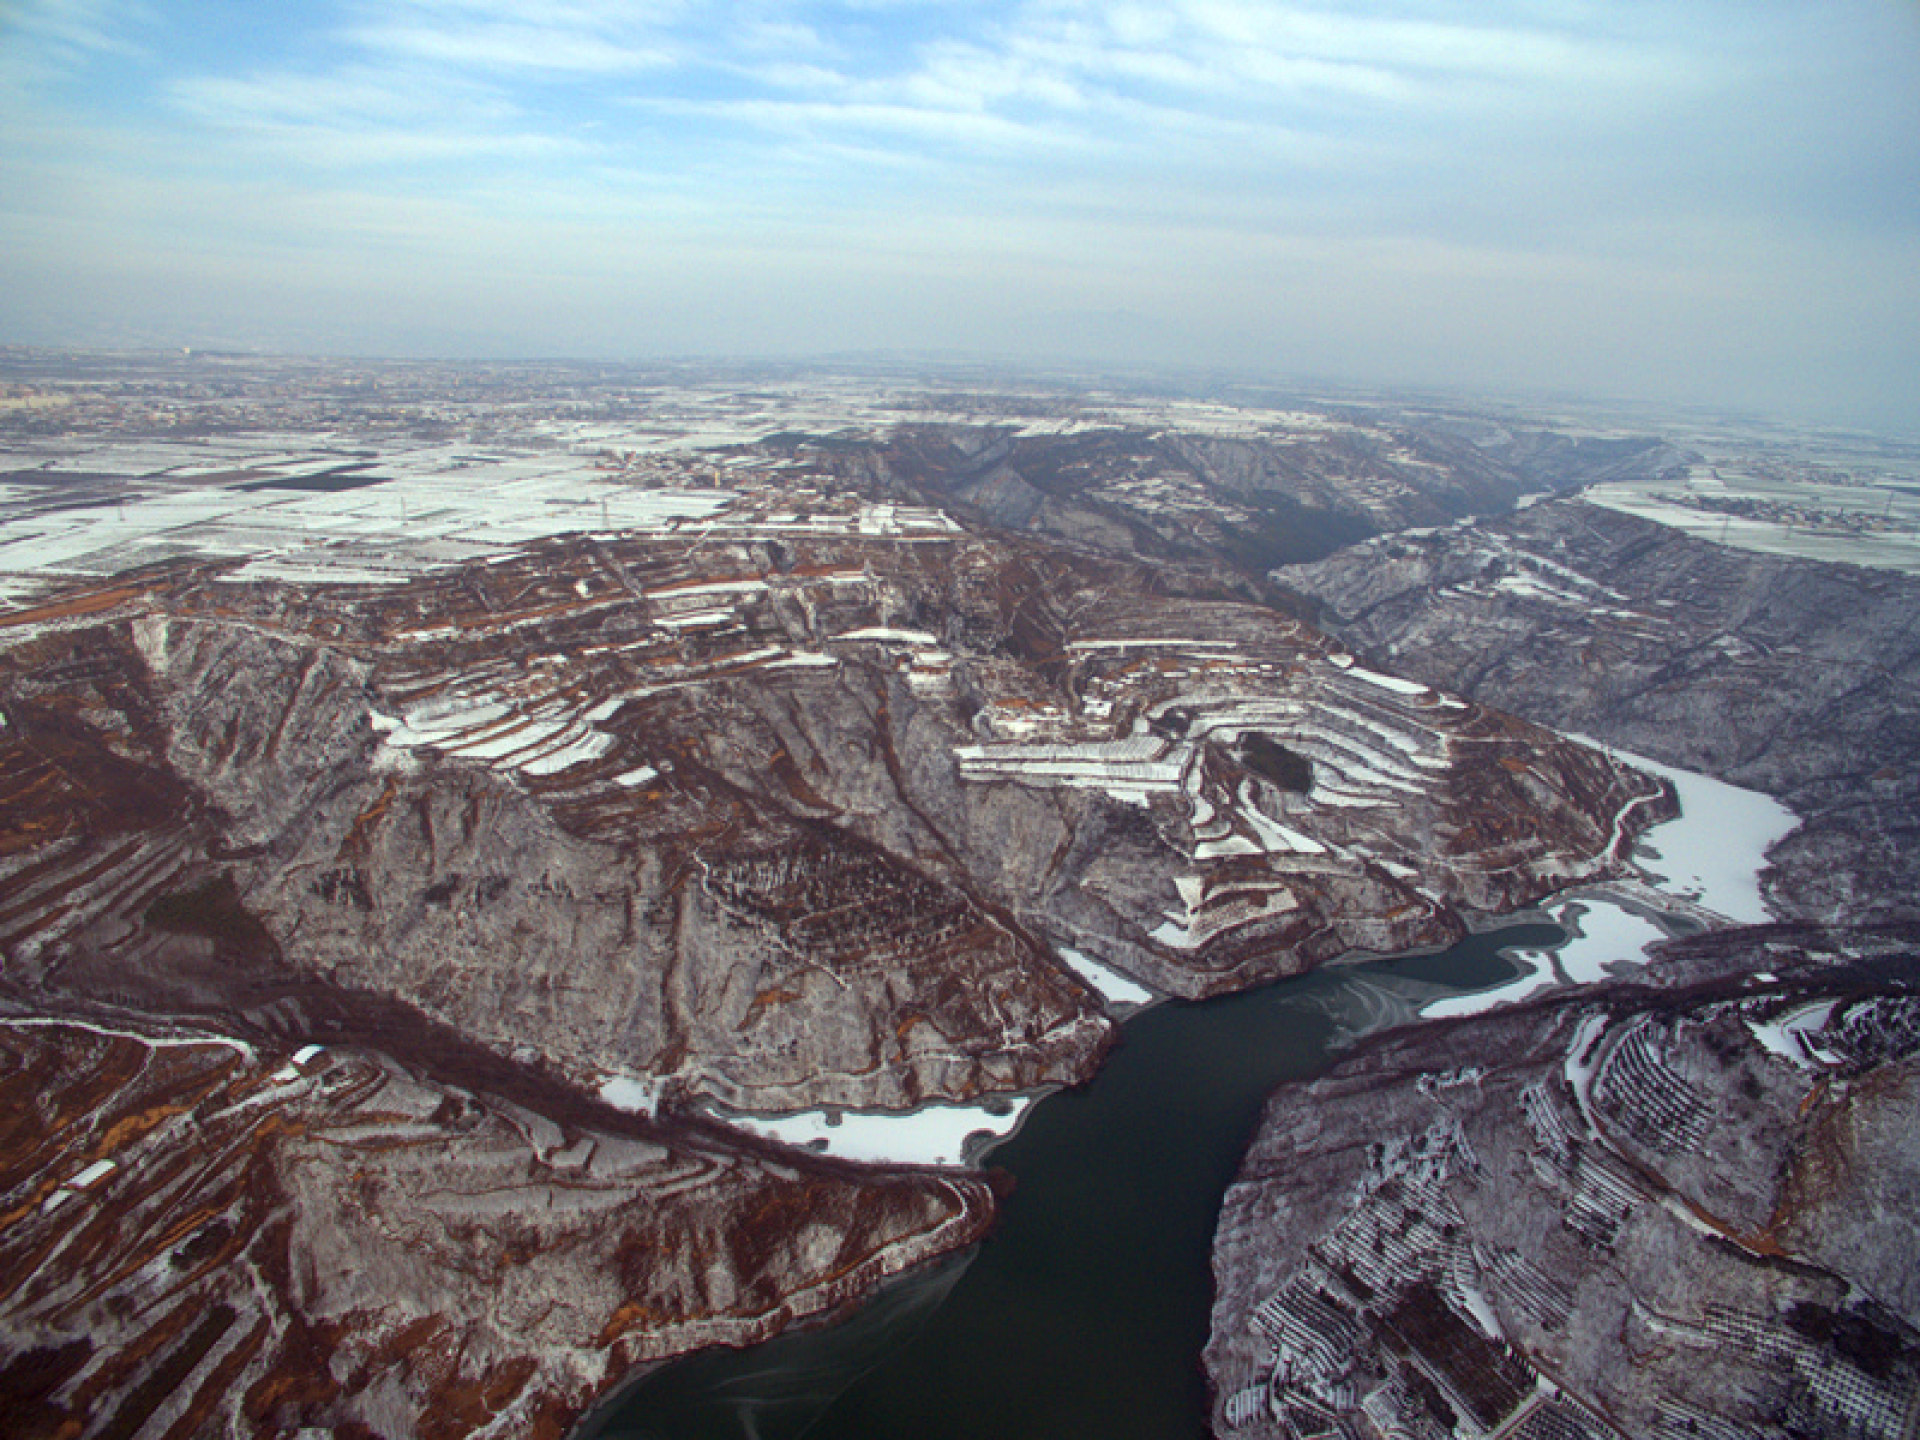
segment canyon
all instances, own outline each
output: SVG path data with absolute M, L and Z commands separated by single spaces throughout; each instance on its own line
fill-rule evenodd
M 1093 1075 L 1119 1034 L 1104 975 L 1155 998 L 1221 996 L 1349 958 L 1437 946 L 1576 886 L 1633 879 L 1635 837 L 1675 812 L 1673 789 L 1607 750 L 1611 743 L 1780 794 L 1809 824 L 1777 852 L 1768 895 L 1783 917 L 1854 927 L 1908 916 L 1913 600 L 1901 580 L 1727 554 L 1635 519 L 1551 498 L 1496 522 L 1455 523 L 1549 490 L 1673 470 L 1677 447 L 1352 406 L 1214 404 L 1123 396 L 663 383 L 549 404 L 541 375 L 484 375 L 455 403 L 430 375 L 395 368 L 358 409 L 318 412 L 304 380 L 277 397 L 139 378 L 195 419 L 189 434 L 82 385 L 84 429 L 27 411 L 0 482 L 0 1078 L 13 1118 L 0 1145 L 0 1397 L 35 1435 L 557 1434 L 638 1368 L 845 1310 L 881 1280 L 987 1234 L 998 1204 L 991 1172 L 838 1159 L 829 1123 L 841 1115 L 973 1106 L 982 1121 Z M 1222 1229 L 1222 1291 L 1258 1308 L 1287 1287 L 1259 1223 Z M 1492 1020 L 1523 1089 L 1566 1037 Z M 817 1149 L 776 1145 L 737 1122 L 823 1111 Z M 1256 1140 L 1246 1185 L 1320 1142 L 1276 1130 Z M 1225 1398 L 1255 1383 L 1245 1349 L 1215 1363 Z M 1220 1420 L 1281 1424 L 1289 1401 L 1261 1399 Z M 1363 1122 L 1315 1094 L 1330 1137 Z

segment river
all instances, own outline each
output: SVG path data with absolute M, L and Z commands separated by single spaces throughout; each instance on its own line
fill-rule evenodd
M 751 1347 L 695 1356 L 652 1373 L 580 1430 L 581 1440 L 1051 1440 L 1083 1435 L 1109 1440 L 1182 1440 L 1207 1434 L 1200 1356 L 1209 1331 L 1212 1235 L 1221 1202 L 1269 1093 L 1281 1083 L 1315 1075 L 1364 1034 L 1412 1019 L 1418 1005 L 1437 996 L 1498 986 L 1522 971 L 1501 951 L 1547 948 L 1567 938 L 1555 925 L 1521 924 L 1474 936 L 1445 952 L 1344 966 L 1210 1002 L 1157 1004 L 1128 1019 L 1120 1045 L 1090 1085 L 1045 1098 L 989 1160 L 1016 1178 L 999 1227 L 977 1250 L 890 1285 L 853 1319 Z

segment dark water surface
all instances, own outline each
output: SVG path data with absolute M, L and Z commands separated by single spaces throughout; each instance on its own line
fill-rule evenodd
M 1530 923 L 1472 937 L 1449 951 L 1340 968 L 1215 1001 L 1156 1005 L 1125 1022 L 1125 1039 L 1090 1085 L 1035 1104 L 1017 1135 L 994 1150 L 990 1161 L 1017 1178 L 997 1231 L 973 1253 L 893 1285 L 846 1324 L 776 1339 L 744 1351 L 712 1351 L 657 1371 L 582 1429 L 581 1440 L 1066 1440 L 1196 1440 L 1207 1431 L 1201 1362 L 1212 1300 L 1211 1241 L 1219 1207 L 1269 1092 L 1282 1082 L 1318 1074 L 1361 1034 L 1412 1018 L 1414 1006 L 1438 995 L 1489 988 L 1518 973 L 1501 949 L 1546 948 L 1566 938 L 1556 926 Z

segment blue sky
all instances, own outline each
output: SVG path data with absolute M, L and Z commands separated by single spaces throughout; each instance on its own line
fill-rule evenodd
M 1034 0 L 722 0 L 316 0 L 300 6 L 148 0 L 0 0 L 0 342 L 222 344 L 391 354 L 796 355 L 862 350 L 1092 359 L 1490 389 L 1539 388 L 1734 404 L 1920 430 L 1920 5 L 1913 0 L 1486 0 L 1476 4 Z

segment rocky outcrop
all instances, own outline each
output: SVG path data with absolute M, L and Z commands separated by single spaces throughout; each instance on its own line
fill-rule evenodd
M 0 612 L 0 1312 L 0 1409 L 22 1434 L 553 1434 L 631 1366 L 694 1346 L 752 1339 L 981 1232 L 989 1190 L 956 1174 L 851 1169 L 754 1144 L 705 1118 L 708 1105 L 896 1107 L 1070 1083 L 1092 1072 L 1114 1027 L 1073 966 L 1082 953 L 1171 995 L 1211 995 L 1360 951 L 1443 943 L 1469 918 L 1619 872 L 1635 833 L 1671 810 L 1658 785 L 1503 708 L 1776 791 L 1807 815 L 1774 898 L 1800 914 L 1901 913 L 1912 887 L 1909 590 L 1723 556 L 1576 506 L 1544 505 L 1488 533 L 1402 534 L 1283 577 L 1333 604 L 1352 644 L 1306 624 L 1263 573 L 1379 534 L 1506 510 L 1528 492 L 1658 471 L 1683 457 L 1654 442 L 1549 436 L 1470 415 L 1315 403 L 1300 409 L 1065 395 L 739 394 L 745 378 L 511 366 L 468 375 L 418 367 L 256 367 L 269 382 L 235 388 L 135 361 L 131 381 L 66 383 L 61 433 L 18 458 L 6 593 L 30 608 Z M 1368 1407 L 1385 1434 L 1449 1414 L 1577 1435 L 1606 1405 L 1679 1433 L 1868 1413 L 1911 1376 L 1912 1293 L 1884 1224 L 1912 1195 L 1905 1000 L 1878 975 L 1850 992 L 1738 987 L 1492 1021 L 1488 1065 L 1386 1047 L 1313 1093 L 1325 1116 L 1278 1107 L 1229 1208 L 1217 1361 L 1224 1425 Z M 1745 1408 L 1715 1413 L 1683 1376 L 1662 1411 L 1631 1380 L 1713 1343 L 1736 1357 Z M 160 399 L 167 433 L 274 436 L 94 464 L 72 428 L 147 440 Z M 1662 974 L 1709 986 L 1737 957 L 1715 936 L 1668 954 Z M 260 489 L 370 503 L 251 505 Z M 628 1115 L 592 1098 L 611 1081 L 652 1111 Z M 1674 1277 L 1700 1277 L 1720 1310 L 1691 1310 Z M 135 535 L 90 523 L 132 502 Z M 1565 1403 L 1540 1401 L 1538 1375 L 1569 1378 Z
M 1349 949 L 1392 950 L 1457 936 L 1461 910 L 1508 910 L 1571 882 L 1613 874 L 1632 834 L 1664 812 L 1657 786 L 1579 745 L 1360 665 L 1306 626 L 1260 607 L 1199 595 L 1164 597 L 1155 571 L 973 538 L 909 545 L 710 546 L 696 562 L 639 542 L 558 548 L 380 593 L 300 603 L 283 591 L 190 583 L 149 590 L 129 620 L 46 635 L 11 652 L 22 745 L 71 699 L 57 655 L 91 668 L 72 743 L 181 792 L 153 826 L 178 852 L 132 890 L 42 887 L 58 921 L 22 911 L 23 947 L 62 941 L 72 975 L 109 953 L 124 982 L 173 983 L 136 901 L 222 873 L 295 971 L 394 996 L 496 1046 L 521 1046 L 584 1083 L 615 1073 L 649 1074 L 676 1092 L 756 1105 L 893 1104 L 1024 1088 L 1083 1075 L 1107 1034 L 1096 1002 L 1047 949 L 1074 946 L 1175 994 L 1204 994 L 1299 970 Z
M 890 1103 L 1026 1087 L 1083 1076 L 1107 1033 L 1091 995 L 1020 932 L 953 889 L 813 817 L 762 807 L 713 772 L 684 788 L 635 783 L 643 766 L 590 753 L 616 737 L 598 731 L 575 765 L 468 763 L 385 741 L 372 723 L 405 649 L 335 649 L 310 634 L 234 616 L 144 614 L 126 626 L 55 637 L 16 651 L 20 721 L 8 733 L 32 755 L 55 704 L 56 654 L 73 653 L 125 698 L 125 709 L 74 721 L 69 785 L 33 791 L 52 826 L 64 811 L 78 849 L 62 873 L 32 887 L 18 918 L 20 954 L 58 954 L 56 986 L 79 995 L 112 991 L 170 1007 L 208 998 L 184 952 L 209 949 L 209 937 L 154 927 L 147 912 L 156 899 L 194 894 L 217 872 L 260 931 L 249 983 L 265 984 L 265 971 L 396 997 L 492 1045 L 596 1085 L 610 1074 L 681 1075 L 684 1089 L 753 1104 Z M 126 781 L 129 766 L 151 787 L 171 788 L 124 857 L 108 824 L 74 825 L 74 796 Z M 753 893 L 771 856 L 786 864 L 788 895 Z M 442 685 L 471 657 L 443 655 Z M 686 716 L 696 734 L 718 717 Z
M 1318 563 L 1276 572 L 1276 580 L 1323 605 L 1322 622 L 1381 664 L 1533 719 L 1773 794 L 1803 818 L 1802 827 L 1773 851 L 1768 893 L 1783 913 L 1837 923 L 1914 916 L 1920 883 L 1920 647 L 1920 582 L 1889 572 L 1755 554 L 1696 540 L 1656 524 L 1574 501 L 1562 500 L 1473 528 L 1381 538 Z
M 1262 598 L 1258 570 L 1378 531 L 1507 506 L 1539 478 L 1444 428 L 1318 414 L 1263 434 L 910 425 L 739 447 L 754 484 L 661 505 L 655 530 L 566 535 L 447 565 L 422 552 L 384 584 L 303 585 L 241 579 L 244 559 L 177 560 L 94 584 L 35 583 L 33 606 L 0 614 L 0 1084 L 21 1119 L 0 1141 L 11 1226 L 0 1249 L 0 1397 L 45 1434 L 313 1428 L 462 1435 L 549 1432 L 638 1363 L 701 1345 L 751 1340 L 980 1233 L 992 1196 L 972 1179 L 839 1168 L 714 1129 L 706 1108 L 888 1107 L 1006 1095 L 1085 1079 L 1115 1036 L 1111 1018 L 1072 964 L 1085 955 L 1169 995 L 1206 996 L 1305 970 L 1342 954 L 1448 942 L 1470 918 L 1620 872 L 1634 835 L 1672 807 L 1660 785 L 1588 747 L 1377 668 Z M 640 1117 L 594 1100 L 604 1090 L 650 1102 Z M 777 482 L 803 447 L 806 484 Z
M 707 1127 L 696 1107 L 888 1106 L 1006 1094 L 1088 1076 L 1113 1024 L 1061 953 L 1078 950 L 1173 994 L 1215 994 L 1343 954 L 1448 940 L 1471 911 L 1509 908 L 1621 867 L 1632 837 L 1671 805 L 1660 785 L 1582 745 L 1364 666 L 1310 627 L 1190 576 L 930 524 L 917 533 L 684 541 L 602 536 L 547 543 L 393 586 L 296 588 L 184 567 L 58 597 L 0 620 L 0 931 L 16 1078 L 70 1066 L 81 1089 L 8 1141 L 25 1246 L 0 1264 L 21 1299 L 6 1328 L 11 1380 L 49 1425 L 103 1434 L 135 1411 L 277 1426 L 437 1426 L 448 1435 L 536 1432 L 651 1356 L 760 1335 L 977 1233 L 991 1198 L 973 1183 L 804 1166 Z M 214 1220 L 227 1227 L 192 1283 L 203 1323 L 169 1301 L 174 1249 Z M 212 1204 L 182 1180 L 217 1157 L 252 1201 Z M 652 1097 L 656 1120 L 624 1119 L 587 1098 L 611 1082 Z M 153 1253 L 73 1238 L 90 1205 Z M 331 1045 L 324 1075 L 249 1056 Z M 66 1177 L 111 1161 L 113 1178 L 46 1209 Z M 184 1018 L 228 1040 L 179 1043 L 152 1028 Z M 94 1056 L 101 1004 L 130 1035 Z
M 1217 1435 L 1296 1436 L 1354 1424 L 1396 1434 L 1518 1433 L 1586 1437 L 1905 1435 L 1920 1394 L 1920 1320 L 1910 1266 L 1916 1238 L 1910 1199 L 1920 1176 L 1916 1050 L 1920 1050 L 1920 958 L 1911 932 L 1830 936 L 1781 930 L 1715 936 L 1673 950 L 1671 963 L 1694 978 L 1676 994 L 1617 989 L 1453 1027 L 1425 1027 L 1378 1043 L 1317 1081 L 1277 1093 L 1224 1207 L 1214 1251 L 1218 1292 L 1208 1356 Z

